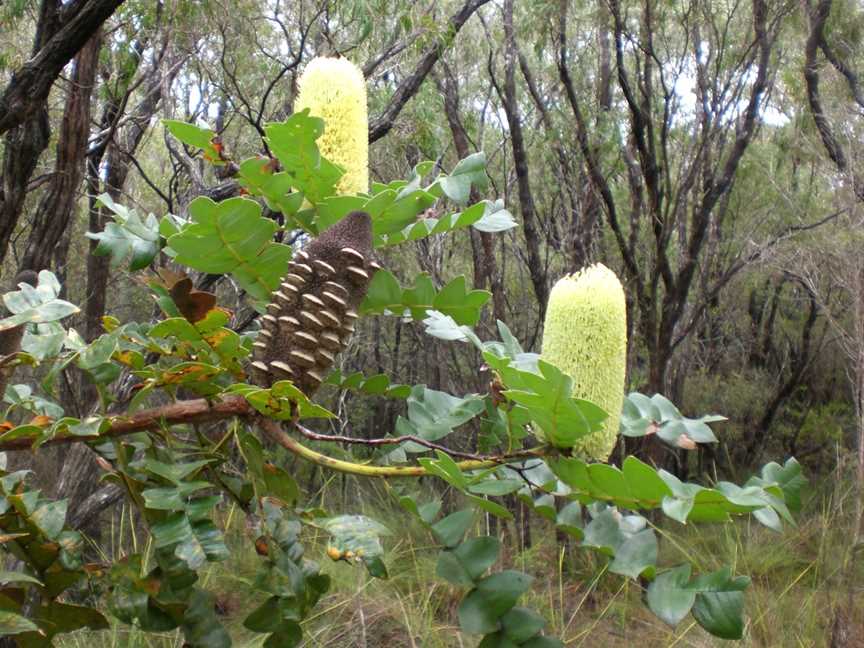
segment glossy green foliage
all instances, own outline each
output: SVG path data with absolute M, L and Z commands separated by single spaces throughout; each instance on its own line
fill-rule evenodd
M 409 316 L 416 320 L 423 320 L 429 311 L 436 311 L 452 318 L 459 324 L 473 326 L 479 321 L 481 310 L 491 297 L 491 293 L 485 290 L 469 290 L 465 276 L 456 277 L 437 291 L 430 277 L 426 273 L 416 276 L 414 287 L 403 289 L 390 271 L 382 269 L 374 275 L 366 297 L 361 306 L 361 311 L 365 314 L 381 314 L 385 313 L 404 317 Z
M 43 497 L 38 490 L 30 488 L 26 480 L 28 471 L 8 472 L 0 469 L 0 543 L 5 551 L 20 562 L 20 571 L 0 572 L 0 635 L 14 635 L 21 646 L 46 646 L 55 635 L 85 628 L 96 630 L 108 628 L 108 622 L 98 610 L 86 606 L 70 604 L 59 600 L 64 592 L 89 578 L 80 557 L 84 542 L 81 534 L 66 525 L 67 503 L 63 500 L 55 501 Z
M 691 566 L 686 564 L 663 572 L 652 582 L 647 591 L 646 601 L 651 610 L 668 625 L 676 626 L 690 613 L 703 628 L 713 635 L 725 639 L 742 639 L 744 624 L 743 615 L 744 591 L 750 583 L 749 578 L 741 576 L 733 577 L 730 570 L 726 568 L 691 579 Z
M 144 434 L 117 444 L 104 444 L 96 447 L 112 468 L 104 479 L 122 488 L 130 499 L 138 503 L 153 540 L 152 568 L 144 569 L 150 562 L 140 555 L 133 555 L 111 567 L 110 579 L 113 584 L 109 605 L 113 614 L 127 623 L 134 623 L 149 631 L 163 631 L 180 627 L 189 646 L 230 646 L 230 638 L 215 615 L 212 595 L 197 587 L 197 572 L 205 563 L 224 560 L 229 554 L 221 531 L 212 520 L 213 511 L 222 500 L 221 496 L 213 493 L 214 483 L 205 478 L 223 459 L 217 445 L 199 450 L 159 446 Z
M 201 151 L 205 160 L 215 165 L 224 165 L 224 160 L 220 152 L 216 135 L 212 130 L 176 120 L 165 119 L 161 122 L 173 136 L 185 144 L 193 148 L 193 154 L 196 148 Z
M 284 509 L 265 499 L 262 504 L 262 534 L 256 542 L 256 547 L 263 560 L 254 582 L 255 588 L 267 595 L 266 600 L 246 617 L 243 624 L 248 630 L 269 635 L 263 645 L 268 646 L 298 646 L 303 636 L 300 624 L 330 587 L 330 577 L 321 573 L 317 563 L 304 559 L 304 549 L 300 541 L 301 523 Z
M 468 590 L 457 611 L 461 631 L 485 636 L 480 645 L 491 646 L 538 646 L 561 647 L 564 643 L 541 634 L 546 622 L 536 612 L 515 605 L 520 597 L 531 587 L 532 578 L 523 572 L 508 570 L 488 573 L 499 559 L 501 546 L 499 538 L 490 536 L 464 537 L 475 521 L 472 509 L 459 510 L 436 521 L 441 502 L 433 502 L 420 506 L 412 498 L 405 496 L 399 501 L 407 510 L 416 515 L 443 547 L 439 554 L 435 575 L 451 584 Z
M 382 373 L 366 377 L 359 371 L 345 376 L 337 368 L 326 378 L 325 383 L 336 387 L 342 390 L 348 390 L 371 396 L 385 396 L 389 398 L 406 399 L 411 393 L 412 389 L 411 385 L 400 384 L 391 382 L 390 378 Z
M 254 299 L 266 300 L 277 287 L 291 257 L 291 248 L 272 240 L 277 227 L 276 223 L 262 216 L 260 206 L 254 201 L 244 198 L 233 198 L 217 203 L 206 197 L 198 197 L 189 206 L 190 221 L 181 228 L 175 229 L 172 221 L 163 218 L 161 230 L 167 241 L 166 251 L 176 262 L 203 272 L 218 274 L 231 274 Z

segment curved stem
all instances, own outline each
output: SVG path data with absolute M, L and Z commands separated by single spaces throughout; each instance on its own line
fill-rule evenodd
M 303 445 L 284 431 L 276 421 L 262 417 L 257 417 L 256 422 L 263 431 L 274 441 L 299 457 L 317 465 L 345 473 L 371 477 L 418 477 L 431 474 L 422 466 L 378 466 L 354 463 L 336 459 L 317 452 Z M 518 457 L 532 457 L 543 456 L 536 451 L 527 451 L 518 455 L 509 455 L 505 457 L 464 461 L 457 463 L 460 470 L 472 470 L 488 468 L 498 466 Z

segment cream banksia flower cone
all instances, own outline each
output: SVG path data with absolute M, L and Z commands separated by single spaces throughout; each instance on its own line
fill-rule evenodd
M 618 437 L 620 414 L 623 402 L 626 364 L 626 305 L 623 287 L 614 272 L 601 264 L 595 264 L 559 280 L 550 293 L 545 320 L 541 356 L 573 379 L 573 396 L 593 402 L 608 413 L 602 429 L 578 440 L 573 448 L 573 455 L 588 461 L 606 461 L 611 453 Z
M 310 61 L 298 82 L 299 93 L 295 103 L 295 112 L 309 108 L 311 116 L 320 117 L 325 121 L 325 131 L 318 141 L 318 147 L 323 156 L 343 168 L 345 172 L 336 186 L 338 193 L 367 192 L 369 183 L 368 166 L 368 129 L 366 87 L 362 71 L 347 59 L 319 57 Z

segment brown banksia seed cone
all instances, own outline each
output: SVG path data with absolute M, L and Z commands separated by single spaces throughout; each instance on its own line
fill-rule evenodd
M 372 276 L 379 266 L 372 260 L 372 232 L 370 215 L 355 210 L 296 253 L 278 290 L 274 292 L 266 314 L 262 316 L 262 325 L 258 340 L 253 345 L 253 359 L 250 370 L 252 382 L 267 387 L 280 380 L 291 380 L 306 396 L 311 396 L 319 386 L 334 363 L 336 355 L 346 347 L 353 332 L 358 308 L 365 296 Z

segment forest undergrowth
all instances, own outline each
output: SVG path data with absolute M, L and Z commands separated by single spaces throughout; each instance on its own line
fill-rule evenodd
M 746 518 L 729 525 L 680 526 L 665 518 L 656 529 L 661 538 L 660 565 L 689 560 L 703 572 L 728 564 L 753 578 L 746 597 L 747 624 L 741 646 L 764 648 L 818 648 L 831 646 L 832 625 L 840 609 L 855 647 L 864 645 L 864 561 L 851 559 L 846 550 L 853 523 L 853 480 L 833 473 L 813 483 L 797 527 L 788 527 L 778 534 Z M 387 561 L 389 580 L 371 579 L 363 568 L 326 559 L 326 538 L 314 533 L 305 538 L 309 557 L 317 559 L 334 581 L 331 591 L 304 625 L 306 648 L 474 648 L 478 640 L 461 635 L 456 614 L 461 592 L 434 579 L 437 551 L 423 527 L 407 525 L 390 493 L 378 482 L 341 483 L 328 482 L 318 493 L 321 506 L 349 508 L 384 522 L 394 531 L 388 542 Z M 607 575 L 603 557 L 568 544 L 556 545 L 554 531 L 540 518 L 531 518 L 532 536 L 540 540 L 528 548 L 519 550 L 513 523 L 498 531 L 506 540 L 501 568 L 516 567 L 534 576 L 533 587 L 525 602 L 544 615 L 551 630 L 569 646 L 622 648 L 637 645 L 644 647 L 712 648 L 730 644 L 711 637 L 693 621 L 670 630 L 640 602 L 641 590 L 637 583 Z M 227 506 L 220 515 L 233 558 L 203 571 L 204 584 L 217 594 L 217 608 L 236 645 L 251 648 L 262 646 L 264 639 L 242 628 L 242 618 L 257 597 L 252 584 L 258 562 L 252 529 L 246 528 L 239 510 Z M 146 635 L 113 620 L 109 631 L 73 633 L 57 644 L 65 648 L 181 648 L 184 640 L 179 632 Z M 108 561 L 140 549 L 139 538 L 125 506 L 105 529 L 105 537 L 92 547 Z M 475 521 L 485 531 L 486 520 Z

